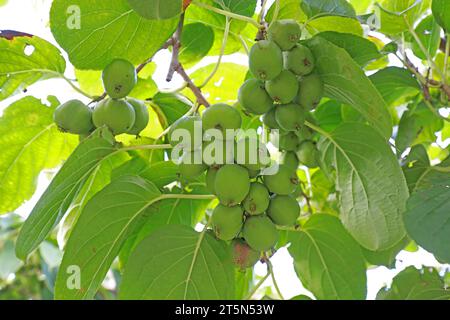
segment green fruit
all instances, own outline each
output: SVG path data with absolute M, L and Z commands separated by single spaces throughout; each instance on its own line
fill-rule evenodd
M 200 116 L 184 116 L 176 121 L 172 126 L 169 132 L 168 137 L 169 143 L 174 147 L 176 146 L 181 149 L 186 150 L 193 150 L 201 147 L 203 141 L 202 124 Z
M 299 131 L 304 125 L 306 116 L 306 112 L 304 110 L 300 105 L 296 104 L 288 104 L 284 105 L 280 105 L 275 108 L 275 117 L 278 124 L 283 130 L 288 131 Z
M 270 129 L 281 129 L 279 125 L 276 120 L 275 114 L 276 112 L 275 108 L 273 108 L 263 116 L 262 120 L 266 127 Z
M 242 120 L 240 113 L 237 109 L 225 104 L 216 104 L 211 106 L 204 111 L 202 115 L 202 120 L 203 130 L 206 131 L 212 129 L 216 129 L 221 131 L 224 139 L 229 137 L 226 137 L 226 130 L 236 130 L 241 128 Z
M 226 164 L 234 164 L 235 140 L 225 140 L 225 141 L 217 139 L 213 139 L 213 141 L 205 142 L 203 146 L 203 157 L 204 163 L 210 166 L 220 166 Z
M 268 31 L 268 38 L 273 41 L 284 51 L 288 51 L 292 49 L 299 41 L 301 37 L 302 32 L 301 27 L 295 20 L 288 19 L 286 20 L 278 20 L 273 22 Z
M 313 55 L 310 49 L 302 45 L 298 45 L 286 54 L 285 61 L 285 68 L 291 71 L 295 74 L 299 76 L 304 76 L 310 74 L 313 70 L 315 66 L 315 60 Z
M 272 80 L 266 82 L 265 87 L 268 93 L 271 97 L 276 103 L 285 104 L 291 103 L 296 97 L 298 93 L 299 89 L 299 83 L 295 75 L 291 72 L 287 70 L 283 70 L 279 76 Z
M 249 79 L 239 88 L 238 98 L 241 105 L 245 110 L 256 115 L 260 115 L 264 114 L 270 110 L 273 106 L 273 102 L 271 98 L 265 89 L 265 85 L 262 81 L 255 79 Z
M 143 131 L 147 126 L 149 122 L 149 115 L 147 107 L 142 101 L 136 99 L 130 98 L 126 100 L 134 109 L 136 117 L 135 122 L 133 126 L 129 131 L 128 133 L 134 135 L 139 135 L 141 131 Z
M 298 169 L 299 165 L 299 161 L 295 152 L 284 152 L 281 158 L 281 164 L 283 164 L 285 165 L 292 170 L 295 171 Z
M 295 225 L 300 214 L 300 206 L 298 202 L 293 197 L 286 195 L 276 195 L 270 200 L 270 204 L 267 211 L 268 215 L 275 224 L 281 226 L 291 226 Z
M 79 134 L 81 135 L 88 134 L 94 127 L 92 120 L 92 112 L 90 108 L 78 100 L 70 100 L 56 108 L 53 115 L 54 121 L 57 125 L 60 130 L 64 132 L 68 132 L 74 134 Z
M 207 172 L 206 177 L 206 186 L 208 191 L 212 194 L 216 194 L 215 187 L 215 183 L 217 172 L 218 172 L 220 168 L 218 167 L 210 167 Z
M 280 195 L 288 195 L 294 192 L 299 182 L 296 172 L 294 172 L 288 167 L 286 165 L 280 164 L 277 172 L 273 175 L 268 175 L 264 176 L 264 183 L 270 192 Z
M 106 99 L 98 103 L 93 112 L 92 117 L 94 125 L 98 128 L 103 126 L 107 126 L 111 130 L 114 135 L 118 135 L 123 133 L 127 133 L 134 125 L 136 116 L 134 109 L 129 103 L 124 100 Z
M 238 204 L 244 200 L 248 193 L 250 189 L 250 180 L 248 172 L 244 167 L 234 164 L 229 164 L 221 167 L 217 173 L 214 186 L 217 196 L 219 200 L 223 205 L 230 206 L 234 206 Z
M 268 166 L 270 163 L 270 154 L 265 144 L 255 138 L 245 137 L 237 141 L 234 154 L 236 163 L 243 166 L 249 170 L 256 171 Z
M 259 170 L 247 170 L 249 171 L 249 175 L 251 179 L 255 179 L 256 178 L 260 175 L 261 171 Z
M 282 72 L 283 68 L 283 55 L 281 50 L 274 42 L 266 40 L 261 40 L 254 45 L 251 49 L 249 55 L 249 67 L 251 72 L 257 79 L 265 81 L 271 80 L 275 78 Z
M 319 152 L 314 142 L 308 140 L 301 143 L 297 152 L 297 156 L 300 162 L 304 165 L 309 168 L 317 168 L 319 165 L 319 156 L 320 158 Z
M 213 211 L 211 221 L 216 237 L 222 240 L 228 241 L 233 239 L 238 236 L 243 226 L 243 219 L 244 217 L 242 208 L 239 206 L 229 207 L 219 204 Z
M 206 171 L 207 167 L 202 161 L 202 150 L 195 150 L 193 151 L 188 151 L 183 154 L 180 160 L 179 167 L 178 166 L 181 177 L 190 180 L 197 178 L 201 175 Z
M 137 74 L 135 68 L 132 63 L 126 60 L 122 59 L 116 59 L 111 62 L 103 71 L 102 76 L 103 84 L 106 92 L 111 98 L 118 99 L 124 98 L 132 91 L 135 86 L 137 82 Z
M 234 239 L 231 244 L 233 263 L 241 269 L 245 269 L 253 267 L 261 258 L 261 252 L 254 250 L 242 239 Z
M 310 75 L 303 77 L 300 83 L 300 88 L 299 93 L 295 101 L 302 106 L 306 110 L 312 110 L 316 108 L 319 104 L 324 94 L 324 84 L 320 76 L 315 73 L 310 74 Z
M 313 134 L 312 130 L 306 126 L 304 126 L 298 131 L 296 131 L 297 136 L 299 137 L 299 141 L 302 142 L 305 140 L 308 140 L 312 138 Z M 311 122 L 311 120 L 307 117 L 307 121 Z M 309 114 L 306 115 L 308 116 Z
M 264 215 L 254 216 L 247 218 L 244 224 L 243 231 L 243 236 L 249 246 L 255 250 L 260 251 L 267 251 L 274 247 L 278 240 L 279 236 L 278 231 L 272 221 L 268 217 Z
M 270 136 L 270 140 L 272 144 L 282 151 L 295 151 L 299 148 L 300 142 L 298 136 L 293 132 L 282 133 L 276 132 L 271 132 Z
M 243 204 L 245 211 L 251 215 L 256 215 L 261 214 L 266 211 L 269 205 L 270 197 L 268 189 L 262 184 L 258 182 L 253 182 L 250 187 L 250 190 L 246 198 L 244 199 Z

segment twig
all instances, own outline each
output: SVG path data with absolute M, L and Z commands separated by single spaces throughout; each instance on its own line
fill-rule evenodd
M 253 296 L 262 285 L 267 279 L 270 275 L 271 274 L 270 271 L 269 265 L 267 265 L 267 272 L 265 276 L 259 281 L 258 282 L 255 286 L 249 293 L 245 299 L 246 300 L 251 300 Z
M 175 72 L 177 72 L 183 79 L 187 83 L 187 87 L 191 90 L 196 97 L 198 104 L 207 107 L 211 106 L 203 95 L 200 88 L 196 86 L 183 67 L 179 61 L 179 50 L 181 46 L 180 40 L 184 24 L 184 17 L 185 19 L 184 12 L 180 18 L 177 30 L 172 38 L 172 43 L 173 49 L 171 62 L 166 80 L 169 82 L 171 81 Z
M 266 17 L 267 12 L 266 11 L 267 0 L 261 0 L 261 11 L 259 16 L 258 19 L 260 26 L 260 28 L 256 36 L 256 40 L 258 41 L 263 40 L 266 38 L 268 25 L 265 19 Z
M 268 266 L 272 279 L 272 281 L 276 290 L 277 293 L 281 299 L 282 300 L 284 300 L 284 298 L 279 287 L 277 282 L 275 276 L 272 263 L 271 263 L 269 259 L 266 259 L 266 262 Z

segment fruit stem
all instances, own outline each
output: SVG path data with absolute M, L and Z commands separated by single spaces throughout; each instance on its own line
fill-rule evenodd
M 228 11 L 220 9 L 202 2 L 197 1 L 193 0 L 195 1 L 192 1 L 192 4 L 204 9 L 206 9 L 219 14 L 226 16 L 230 18 L 247 22 L 253 25 L 257 28 L 259 29 L 261 27 L 259 23 L 250 17 L 245 16 L 241 15 Z
M 277 293 L 281 299 L 282 300 L 284 300 L 284 298 L 279 287 L 275 277 L 275 275 L 272 263 L 271 263 L 270 259 L 266 259 L 266 262 L 268 266 L 268 268 L 272 278 L 272 281 L 277 292 Z
M 265 276 L 259 280 L 257 284 L 254 287 L 249 293 L 245 299 L 246 300 L 251 300 L 253 296 L 262 285 L 268 278 L 270 276 L 270 272 L 268 264 L 267 266 L 267 272 Z
M 276 21 L 277 21 L 280 10 L 280 0 L 276 0 L 275 5 L 275 11 L 272 18 L 271 22 L 269 26 L 270 26 Z

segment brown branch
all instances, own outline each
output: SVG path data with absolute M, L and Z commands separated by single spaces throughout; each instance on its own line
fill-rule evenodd
M 255 40 L 258 41 L 266 39 L 267 35 L 267 32 L 268 24 L 265 19 L 266 17 L 267 12 L 265 11 L 264 4 L 266 0 L 261 0 L 261 9 L 262 11 L 259 18 L 259 22 L 261 25 L 261 29 L 260 27 L 257 34 Z
M 180 18 L 177 30 L 172 38 L 172 45 L 173 49 L 171 62 L 166 80 L 168 82 L 172 81 L 174 73 L 177 72 L 183 79 L 187 83 L 187 87 L 192 91 L 195 96 L 197 100 L 198 104 L 208 107 L 211 105 L 209 103 L 202 93 L 200 88 L 196 86 L 183 67 L 179 61 L 179 54 L 181 46 L 181 42 L 180 40 L 184 25 L 184 20 L 185 16 L 183 12 Z

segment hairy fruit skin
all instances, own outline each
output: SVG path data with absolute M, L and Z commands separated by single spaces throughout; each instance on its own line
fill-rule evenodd
M 78 100 L 70 100 L 63 104 L 62 104 L 55 109 L 53 116 L 54 121 L 57 125 L 60 130 L 64 132 L 68 132 L 74 134 L 85 135 L 89 133 L 94 127 L 92 120 L 92 112 L 90 108 Z
M 234 164 L 230 164 L 224 166 L 220 168 L 216 175 L 214 187 L 218 198 L 221 204 L 228 206 L 234 206 L 238 204 L 244 200 L 248 193 L 250 189 L 250 179 L 249 175 L 248 170 L 241 166 Z
M 284 20 L 278 20 L 273 22 L 268 31 L 268 36 L 269 40 L 273 41 L 284 51 L 288 51 L 292 49 L 300 40 L 302 31 L 300 25 L 295 20 L 289 19 Z
M 250 190 L 246 198 L 244 199 L 243 204 L 245 211 L 251 215 L 256 215 L 261 214 L 267 210 L 270 201 L 270 197 L 268 189 L 262 184 L 258 182 L 253 182 L 250 187 Z
M 242 119 L 240 114 L 238 110 L 231 106 L 224 104 L 216 104 L 211 106 L 204 111 L 202 115 L 202 122 L 203 130 L 206 131 L 210 129 L 216 129 L 221 131 L 223 135 L 223 139 L 227 138 L 225 135 L 227 129 L 236 130 L 240 128 L 242 124 Z
M 296 154 L 300 162 L 304 165 L 309 168 L 317 168 L 319 165 L 319 152 L 316 146 L 313 141 L 307 140 L 309 141 L 305 141 L 300 145 L 298 150 Z
M 281 50 L 274 42 L 266 40 L 261 40 L 254 45 L 251 49 L 249 55 L 249 67 L 251 72 L 257 79 L 265 81 L 271 80 L 275 78 L 282 72 L 283 68 L 283 55 Z
M 276 108 L 273 108 L 265 114 L 263 115 L 262 120 L 266 127 L 270 129 L 281 129 L 279 125 L 276 120 Z
M 276 146 L 277 146 L 279 150 L 284 151 L 295 151 L 299 148 L 300 144 L 300 141 L 297 135 L 293 132 L 279 133 L 275 132 L 271 132 L 270 137 L 271 142 Z
M 93 117 L 93 122 L 97 128 L 104 126 L 107 126 L 112 132 L 115 135 L 126 133 L 132 128 L 135 122 L 135 112 L 133 107 L 129 103 L 124 100 L 105 99 L 97 104 L 93 112 L 92 119 Z
M 228 241 L 233 239 L 238 236 L 243 226 L 243 209 L 239 206 L 229 207 L 219 204 L 213 211 L 211 221 L 216 237 L 222 240 Z
M 141 101 L 136 99 L 130 98 L 126 100 L 133 108 L 135 112 L 136 117 L 135 118 L 135 122 L 133 126 L 129 131 L 128 133 L 134 135 L 139 135 L 147 126 L 149 122 L 149 114 L 146 104 Z
M 213 166 L 209 168 L 206 175 L 206 185 L 207 189 L 210 193 L 215 195 L 216 194 L 215 187 L 215 181 L 217 173 L 219 169 L 220 168 L 216 167 Z
M 265 252 L 269 250 L 276 245 L 279 237 L 279 233 L 274 224 L 267 216 L 263 215 L 253 216 L 247 218 L 244 224 L 243 231 L 243 236 L 246 241 L 250 247 L 257 251 Z
M 270 204 L 267 211 L 268 215 L 275 224 L 281 226 L 293 226 L 295 225 L 300 214 L 300 207 L 297 201 L 293 197 L 285 195 L 276 195 L 270 200 Z
M 246 137 L 239 140 L 236 144 L 235 150 L 234 154 L 236 163 L 252 171 L 256 171 L 268 166 L 270 163 L 270 155 L 268 150 L 265 144 L 255 138 Z
M 275 107 L 275 117 L 278 124 L 283 130 L 288 131 L 299 131 L 304 125 L 306 117 L 306 113 L 300 105 L 291 103 L 291 104 L 282 105 Z
M 311 73 L 315 67 L 315 59 L 310 49 L 302 45 L 298 45 L 290 51 L 286 53 L 285 60 L 285 68 L 289 70 L 295 74 L 299 76 L 305 76 Z
M 256 79 L 249 79 L 241 86 L 239 90 L 238 97 L 239 102 L 244 109 L 250 113 L 258 115 L 262 115 L 268 112 L 273 106 L 273 102 L 271 98 L 265 89 L 264 82 Z
M 284 152 L 281 158 L 281 164 L 283 164 L 292 170 L 295 171 L 298 169 L 300 163 L 297 157 L 296 153 L 291 151 L 291 152 Z
M 296 173 L 294 172 L 288 167 L 280 163 L 279 168 L 277 173 L 273 175 L 268 175 L 264 176 L 264 183 L 270 192 L 280 195 L 288 195 L 294 192 L 299 182 L 298 178 Z
M 266 90 L 271 97 L 276 103 L 285 104 L 291 103 L 296 97 L 298 93 L 299 89 L 299 83 L 295 75 L 291 72 L 287 70 L 283 70 L 278 77 L 266 82 L 265 86 Z
M 201 160 L 202 158 L 202 154 L 201 150 L 195 150 L 193 151 L 186 151 L 180 159 L 179 170 L 180 175 L 184 178 L 190 180 L 197 178 L 201 175 L 206 171 L 207 167 Z
M 253 267 L 261 258 L 261 252 L 254 250 L 242 239 L 234 239 L 231 244 L 233 262 L 236 266 L 242 270 Z
M 319 104 L 324 94 L 324 84 L 322 80 L 318 74 L 314 73 L 304 77 L 300 82 L 300 88 L 299 93 L 295 101 L 302 106 L 306 110 L 312 110 L 316 108 Z
M 103 83 L 106 93 L 112 98 L 116 99 L 120 99 L 124 98 L 132 91 L 135 86 L 137 82 L 137 74 L 134 66 L 129 61 L 122 59 L 116 59 L 111 62 L 103 71 L 102 76 Z
M 200 129 L 198 140 L 195 135 L 196 131 L 196 126 L 201 127 L 201 118 L 198 116 L 184 116 L 176 121 L 172 126 L 168 134 L 168 139 L 170 144 L 174 147 L 179 147 L 184 150 L 193 150 L 199 148 L 202 144 L 202 133 Z M 176 140 L 180 137 L 175 137 L 175 133 L 181 133 L 183 129 L 187 131 L 184 133 L 189 134 L 189 140 L 185 142 L 184 138 L 180 138 L 180 140 Z

